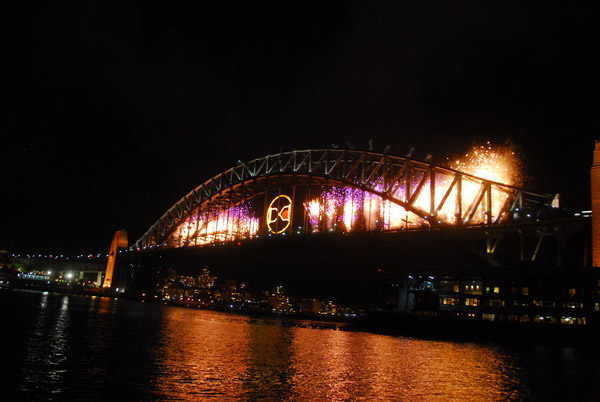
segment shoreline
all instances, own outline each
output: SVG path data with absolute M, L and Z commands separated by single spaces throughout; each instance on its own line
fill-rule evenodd
M 154 304 L 225 313 L 272 321 L 278 325 L 323 329 L 330 329 L 363 332 L 391 336 L 406 337 L 432 341 L 491 343 L 501 346 L 511 345 L 534 346 L 548 346 L 598 349 L 600 344 L 597 340 L 600 333 L 600 328 L 592 325 L 569 325 L 482 321 L 421 316 L 383 311 L 371 311 L 361 316 L 347 317 L 300 313 L 273 312 L 265 310 L 242 308 L 234 308 L 224 305 L 192 305 L 184 303 L 147 300 L 96 288 L 82 289 L 66 289 L 36 286 L 37 287 L 21 287 L 11 286 L 2 288 L 2 290 L 28 290 L 80 296 L 99 296 Z

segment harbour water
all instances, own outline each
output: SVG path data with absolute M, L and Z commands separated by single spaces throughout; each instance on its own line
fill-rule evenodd
M 600 400 L 600 349 L 525 344 L 515 345 L 427 340 L 354 331 L 341 324 L 267 317 L 255 317 L 93 296 L 81 296 L 18 290 L 1 290 L 0 307 L 2 357 L 0 361 L 3 400 L 55 401 L 160 401 L 167 400 L 190 401 L 583 401 Z

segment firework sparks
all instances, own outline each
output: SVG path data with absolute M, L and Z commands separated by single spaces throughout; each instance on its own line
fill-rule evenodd
M 189 217 L 179 225 L 177 230 L 173 234 L 170 241 L 172 246 L 179 247 L 186 245 L 204 245 L 216 242 L 232 241 L 238 239 L 255 236 L 259 228 L 259 219 L 255 217 L 248 202 L 243 204 L 226 209 L 213 212 L 197 212 Z
M 342 186 L 324 187 L 319 196 L 303 203 L 311 232 L 338 232 L 395 230 L 421 228 L 439 224 L 456 224 L 462 222 L 473 224 L 483 224 L 500 221 L 505 217 L 503 210 L 510 195 L 498 185 L 482 183 L 481 179 L 502 184 L 517 186 L 522 184 L 520 162 L 510 147 L 494 147 L 489 143 L 481 146 L 474 146 L 460 158 L 456 158 L 446 164 L 453 170 L 465 173 L 458 186 L 453 174 L 434 169 L 426 172 L 416 170 L 384 190 L 381 179 L 369 184 L 369 191 L 358 187 L 363 184 L 358 181 L 356 186 Z M 197 210 L 179 224 L 167 242 L 172 247 L 195 246 L 232 241 L 257 235 L 260 223 L 249 201 L 229 208 L 210 211 Z
M 339 230 L 350 231 L 360 229 L 365 230 L 392 230 L 421 227 L 429 225 L 429 220 L 396 203 L 369 192 L 350 187 L 324 189 L 320 196 L 307 202 L 305 206 L 313 232 Z M 474 147 L 461 158 L 452 163 L 450 167 L 476 177 L 504 184 L 513 185 L 521 184 L 519 160 L 510 147 L 494 147 L 489 143 Z M 462 184 L 461 194 L 462 204 L 459 209 L 454 201 L 448 201 L 437 211 L 435 219 L 440 223 L 455 224 L 457 219 L 456 211 L 460 209 L 464 211 L 471 207 L 468 203 L 472 202 L 482 190 L 480 182 L 466 178 Z M 491 211 L 492 222 L 498 218 L 509 195 L 496 189 L 491 190 L 491 205 L 487 205 L 490 201 L 484 198 L 469 218 L 471 223 L 485 223 L 488 219 L 487 210 Z M 437 174 L 435 180 L 435 206 L 440 205 L 442 198 L 448 190 L 458 191 L 450 188 L 452 179 L 447 176 Z M 412 201 L 412 207 L 422 211 L 429 211 L 431 206 L 431 191 L 421 191 L 417 198 Z M 393 197 L 402 202 L 407 202 L 406 186 L 400 182 Z M 425 187 L 431 187 L 431 179 L 426 182 Z M 416 188 L 416 179 L 411 184 L 411 188 Z M 455 200 L 455 196 L 447 199 Z
M 521 164 L 515 153 L 510 146 L 493 146 L 489 141 L 485 145 L 475 146 L 462 157 L 454 161 L 451 165 L 453 169 L 478 177 L 504 184 L 517 186 L 522 184 L 522 178 L 520 166 Z

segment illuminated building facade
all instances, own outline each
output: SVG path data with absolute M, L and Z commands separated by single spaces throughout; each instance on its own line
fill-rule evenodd
M 598 276 L 588 271 L 577 269 L 570 272 L 543 273 L 541 269 L 527 275 L 515 272 L 499 274 L 470 275 L 420 276 L 412 276 L 402 284 L 409 290 L 401 294 L 398 303 L 398 310 L 418 315 L 496 322 L 569 325 L 588 325 L 590 320 L 597 324 L 600 313 L 600 300 Z

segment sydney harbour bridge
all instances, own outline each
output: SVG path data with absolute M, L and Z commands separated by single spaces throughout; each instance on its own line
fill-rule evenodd
M 130 248 L 130 255 L 135 255 L 135 279 L 145 278 L 150 285 L 159 271 L 168 268 L 194 273 L 207 266 L 221 275 L 265 287 L 283 283 L 291 292 L 313 297 L 336 296 L 349 302 L 372 297 L 384 272 L 391 279 L 410 275 L 493 276 L 525 272 L 549 272 L 560 268 L 585 266 L 589 252 L 589 220 L 559 208 L 557 195 L 529 192 L 520 187 L 456 169 L 396 156 L 355 150 L 324 149 L 286 152 L 242 162 L 200 184 L 164 213 Z
M 266 235 L 300 234 L 330 232 L 341 233 L 445 228 L 486 227 L 491 229 L 525 219 L 538 220 L 556 206 L 556 199 L 552 195 L 536 194 L 516 187 L 424 162 L 383 154 L 350 150 L 333 149 L 296 151 L 266 156 L 238 165 L 207 180 L 176 203 L 135 243 L 134 248 L 195 246 L 241 240 Z

